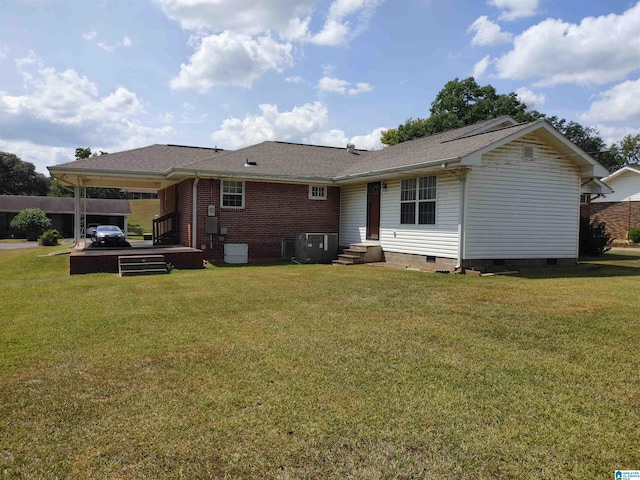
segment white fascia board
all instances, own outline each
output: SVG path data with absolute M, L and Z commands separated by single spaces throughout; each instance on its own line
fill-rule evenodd
M 640 175 L 640 170 L 638 170 L 629 166 L 626 166 L 622 168 L 609 175 L 608 177 L 602 178 L 602 182 L 607 182 L 623 174 L 628 172 Z
M 460 163 L 460 157 L 451 157 L 453 158 L 441 159 L 418 164 L 412 164 L 407 166 L 403 166 L 373 170 L 369 172 L 340 176 L 333 179 L 336 184 L 356 183 L 360 180 L 365 179 L 369 180 L 373 178 L 386 179 L 397 177 L 400 175 L 407 175 L 419 173 L 427 173 L 427 172 L 444 170 L 449 167 L 457 167 Z
M 589 178 L 582 184 L 580 189 L 581 193 L 588 194 L 598 194 L 607 195 L 615 192 L 607 185 L 601 181 L 596 178 Z
M 240 179 L 250 181 L 277 183 L 314 184 L 325 185 L 334 184 L 332 177 L 303 177 L 283 175 L 250 174 L 252 172 L 203 171 L 173 170 L 167 174 L 167 178 L 177 182 L 188 178 L 225 179 Z M 253 167 L 247 167 L 248 170 Z

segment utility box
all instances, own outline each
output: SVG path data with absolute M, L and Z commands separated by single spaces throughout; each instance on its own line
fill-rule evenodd
M 331 263 L 332 260 L 337 259 L 338 245 L 338 233 L 300 233 L 296 235 L 295 254 L 295 260 L 300 263 L 308 264 L 321 263 Z
M 207 217 L 206 220 L 206 233 L 209 234 L 218 234 L 218 218 L 216 217 Z

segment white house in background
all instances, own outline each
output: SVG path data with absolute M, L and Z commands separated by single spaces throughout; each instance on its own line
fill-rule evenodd
M 640 166 L 627 166 L 618 170 L 601 181 L 614 191 L 602 197 L 591 200 L 590 211 L 590 216 L 605 222 L 607 230 L 616 239 L 626 239 L 630 227 L 640 227 Z
M 473 267 L 512 268 L 529 265 L 562 264 L 575 262 L 578 256 L 579 216 L 581 186 L 608 175 L 605 168 L 543 120 L 520 125 L 510 117 L 504 117 L 410 141 L 373 152 L 295 144 L 279 142 L 265 142 L 235 151 L 157 145 L 48 168 L 53 176 L 66 185 L 153 187 L 160 190 L 161 218 L 179 217 L 179 226 L 172 230 L 175 242 L 203 250 L 205 258 L 221 259 L 226 242 L 247 244 L 249 260 L 281 256 L 281 242 L 302 232 L 339 233 L 339 245 L 364 244 L 380 247 L 387 261 L 451 270 Z M 207 218 L 213 214 L 217 217 L 213 231 Z M 595 181 L 591 193 L 601 193 Z

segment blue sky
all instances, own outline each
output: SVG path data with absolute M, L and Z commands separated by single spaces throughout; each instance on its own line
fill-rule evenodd
M 0 151 L 13 152 L 45 174 L 47 166 L 72 160 L 76 146 L 112 152 L 158 143 L 237 148 L 269 139 L 340 146 L 352 141 L 359 148 L 380 148 L 380 131 L 400 124 L 410 117 L 428 117 L 431 101 L 448 80 L 474 75 L 479 84 L 492 84 L 499 93 L 517 92 L 521 99 L 540 111 L 597 127 L 607 142 L 617 141 L 626 134 L 640 133 L 640 2 L 612 0 L 405 0 L 73 0 L 0 0 Z

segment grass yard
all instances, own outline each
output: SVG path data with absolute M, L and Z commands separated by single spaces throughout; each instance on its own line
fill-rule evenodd
M 143 233 L 151 233 L 153 229 L 152 225 L 154 217 L 159 214 L 160 208 L 159 199 L 138 199 L 136 200 L 129 200 L 129 204 L 131 209 L 131 214 L 127 220 L 130 225 L 134 226 L 138 226 L 142 229 Z
M 43 250 L 0 252 L 0 470 L 6 478 L 225 478 L 359 478 L 493 479 L 512 478 L 612 479 L 615 469 L 640 469 L 640 256 L 607 255 L 600 270 L 542 275 L 478 277 L 430 274 L 364 266 L 342 268 L 310 265 L 251 266 L 174 272 L 166 276 L 121 278 L 110 274 L 68 276 L 67 256 L 37 257 Z

